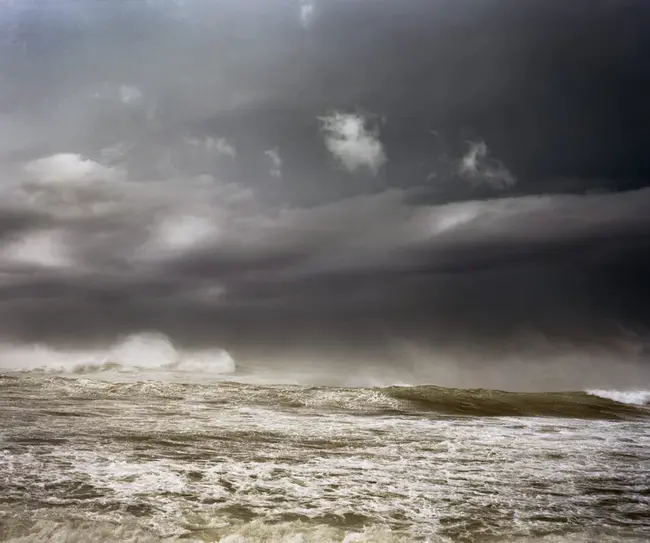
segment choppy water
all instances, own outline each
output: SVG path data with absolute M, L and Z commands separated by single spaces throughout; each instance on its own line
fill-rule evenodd
M 609 393 L 522 394 L 415 387 L 341 389 L 320 387 L 266 386 L 228 382 L 190 384 L 156 381 L 111 382 L 88 378 L 28 373 L 0 377 L 0 539 L 7 541 L 222 541 L 233 542 L 382 541 L 647 541 L 650 537 L 650 428 L 646 395 Z

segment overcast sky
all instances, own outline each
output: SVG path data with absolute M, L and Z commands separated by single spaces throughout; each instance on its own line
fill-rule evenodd
M 492 375 L 504 365 L 547 367 L 578 377 L 586 371 L 630 381 L 648 377 L 650 178 L 650 5 L 643 1 L 379 0 L 58 0 L 3 2 L 0 19 L 0 329 L 5 341 L 74 346 L 101 345 L 138 330 L 158 330 L 180 345 L 219 345 L 247 364 L 339 365 L 351 372 L 398 366 L 431 380 L 447 373 Z

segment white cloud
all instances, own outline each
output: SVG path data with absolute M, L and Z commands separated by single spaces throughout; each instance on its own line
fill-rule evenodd
M 316 12 L 316 5 L 314 0 L 301 0 L 300 3 L 299 16 L 301 25 L 305 28 L 309 28 L 314 20 Z
M 269 170 L 269 174 L 273 177 L 279 178 L 282 177 L 282 166 L 283 164 L 282 159 L 279 153 L 279 149 L 277 147 L 272 149 L 264 151 L 265 156 L 271 161 L 271 167 Z
M 0 260 L 3 262 L 10 262 L 21 265 L 39 266 L 47 268 L 64 268 L 72 264 L 64 246 L 61 233 L 52 231 L 41 231 L 28 234 L 5 245 L 0 251 Z
M 237 157 L 237 151 L 234 145 L 229 142 L 225 138 L 221 137 L 215 139 L 210 137 L 206 139 L 205 145 L 208 149 L 216 151 L 219 154 L 233 159 Z
M 141 91 L 135 86 L 123 84 L 119 86 L 118 93 L 119 98 L 122 103 L 126 105 L 132 106 L 141 105 L 143 101 L 143 95 Z
M 206 217 L 189 215 L 174 217 L 168 217 L 163 220 L 159 226 L 155 240 L 155 244 L 160 246 L 165 249 L 175 251 L 188 249 L 207 240 L 218 233 L 217 227 L 211 220 Z
M 335 157 L 346 170 L 353 172 L 366 168 L 376 175 L 387 159 L 381 142 L 379 138 L 379 128 L 369 128 L 367 119 L 359 114 L 349 114 L 337 112 L 332 115 L 319 118 L 322 124 L 322 129 L 325 135 L 325 144 L 330 153 Z
M 11 198 L 17 204 L 62 219 L 76 218 L 102 215 L 120 209 L 125 198 L 123 184 L 131 187 L 132 183 L 126 183 L 126 172 L 119 167 L 109 167 L 78 154 L 70 153 L 60 153 L 32 161 L 21 166 L 22 171 L 17 172 L 6 198 Z
M 516 182 L 514 175 L 500 162 L 489 157 L 489 151 L 484 141 L 478 142 L 470 142 L 468 151 L 462 158 L 459 164 L 458 172 L 464 178 L 474 185 L 487 185 L 494 189 L 501 190 L 514 186 Z
M 44 184 L 79 184 L 115 177 L 116 171 L 78 154 L 70 153 L 60 153 L 32 161 L 25 165 L 25 172 L 32 177 L 34 181 Z

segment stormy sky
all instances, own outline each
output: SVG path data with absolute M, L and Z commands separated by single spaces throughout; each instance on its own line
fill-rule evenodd
M 142 330 L 157 330 L 183 346 L 222 346 L 238 363 L 368 373 L 388 369 L 446 383 L 501 384 L 516 369 L 518 386 L 532 386 L 542 378 L 553 384 L 588 375 L 632 383 L 649 377 L 650 255 L 650 5 L 643 1 L 385 0 L 9 0 L 0 4 L 0 330 L 4 342 L 87 348 Z

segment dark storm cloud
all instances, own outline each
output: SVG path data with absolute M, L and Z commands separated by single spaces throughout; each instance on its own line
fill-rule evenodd
M 92 312 L 99 313 L 90 320 L 103 322 L 96 330 L 107 337 L 123 331 L 125 321 L 143 328 L 161 329 L 175 336 L 205 340 L 230 334 L 227 341 L 247 343 L 276 336 L 278 342 L 299 342 L 301 329 L 322 326 L 324 333 L 338 335 L 354 347 L 356 331 L 366 335 L 380 325 L 398 336 L 437 340 L 445 333 L 473 337 L 507 334 L 519 328 L 544 326 L 550 334 L 583 336 L 590 326 L 604 327 L 610 319 L 633 326 L 630 316 L 645 319 L 646 305 L 631 286 L 617 284 L 616 268 L 628 266 L 639 274 L 646 272 L 650 207 L 650 196 L 645 192 L 574 197 L 519 198 L 438 206 L 411 206 L 396 198 L 383 195 L 358 198 L 321 208 L 290 210 L 251 219 L 258 226 L 239 245 L 229 239 L 141 260 L 138 251 L 125 252 L 129 245 L 113 246 L 115 259 L 121 256 L 128 264 L 107 274 L 93 267 L 91 274 L 80 264 L 71 270 L 56 268 L 23 278 L 19 276 L 1 288 L 6 303 L 5 330 L 21 327 L 29 337 L 29 324 L 41 301 L 47 300 L 49 316 L 57 308 L 69 323 L 69 340 Z M 58 322 L 53 329 L 64 330 L 68 325 Z M 79 262 L 93 262 L 77 252 Z M 92 232 L 85 244 L 92 248 Z M 642 289 L 642 274 L 635 283 Z M 201 295 L 213 288 L 214 296 Z M 376 338 L 379 344 L 392 337 Z
M 329 109 L 366 108 L 389 118 L 382 137 L 390 153 L 386 181 L 400 185 L 421 182 L 439 166 L 439 147 L 428 131 L 438 130 L 456 157 L 462 155 L 466 140 L 483 140 L 520 180 L 515 190 L 535 193 L 550 178 L 570 178 L 585 190 L 596 176 L 610 185 L 639 186 L 650 172 L 645 150 L 649 134 L 647 95 L 650 83 L 645 70 L 650 10 L 641 1 L 567 6 L 565 2 L 432 2 L 424 0 L 315 2 L 318 16 L 307 30 L 300 25 L 300 2 L 273 0 L 266 2 L 63 2 L 20 11 L 4 34 L 12 47 L 3 47 L 11 71 L 5 82 L 7 108 L 25 108 L 32 123 L 25 137 L 12 136 L 14 146 L 31 137 L 51 145 L 55 125 L 57 141 L 74 147 L 111 143 L 111 139 L 138 139 L 154 130 L 182 130 L 189 122 L 228 132 L 227 136 L 262 152 L 279 144 L 289 155 L 285 180 L 293 191 L 304 191 L 309 178 L 317 178 L 310 192 L 322 193 L 319 160 L 300 161 L 301 155 L 317 156 L 321 141 L 307 133 Z M 145 97 L 144 111 L 118 110 L 105 98 L 124 84 L 139 88 Z M 553 190 L 566 188 L 557 182 Z
M 0 208 L 0 237 L 4 240 L 18 234 L 24 233 L 25 231 L 42 227 L 48 224 L 49 218 L 40 214 L 31 211 L 11 209 L 4 209 Z
M 94 2 L 89 0 L 7 12 L 2 40 L 0 162 L 3 168 L 0 216 L 0 328 L 6 340 L 78 344 L 112 343 L 117 335 L 154 328 L 185 344 L 218 344 L 242 356 L 343 356 L 399 361 L 403 341 L 433 356 L 436 352 L 483 353 L 485 359 L 532 350 L 554 356 L 563 349 L 609 348 L 627 353 L 647 341 L 650 210 L 650 167 L 645 149 L 650 138 L 648 55 L 650 10 L 638 3 L 594 3 L 580 7 L 558 2 L 453 2 L 342 0 L 335 2 Z

